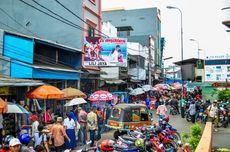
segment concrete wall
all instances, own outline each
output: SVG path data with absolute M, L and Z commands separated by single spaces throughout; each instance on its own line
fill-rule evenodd
M 1 8 L 5 11 L 24 27 L 24 28 L 19 25 L 0 10 L 0 21 L 15 29 L 19 32 L 28 35 L 33 35 L 32 33 L 42 38 L 57 42 L 66 45 L 77 48 L 82 48 L 82 30 L 77 29 L 50 17 L 36 10 L 17 0 L 1 0 L 0 3 Z M 58 14 L 67 19 L 73 22 L 78 25 L 82 26 L 82 22 L 66 10 L 53 0 L 35 0 L 39 3 Z M 82 0 L 59 0 L 60 2 L 71 10 L 76 14 L 82 17 Z M 34 6 L 43 10 L 44 10 L 36 4 L 30 0 L 23 0 L 28 3 Z M 13 30 L 1 24 L 0 23 L 0 28 L 7 30 Z M 27 31 L 30 30 L 31 32 Z

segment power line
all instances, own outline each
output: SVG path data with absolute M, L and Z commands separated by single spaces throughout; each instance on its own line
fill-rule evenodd
M 0 21 L 0 25 L 1 24 L 9 28 L 10 29 L 11 29 L 20 33 L 21 32 L 16 29 Z
M 28 29 L 26 28 L 14 18 L 7 13 L 6 11 L 1 8 L 0 9 L 0 10 L 10 18 L 15 22 L 18 24 L 24 29 L 34 35 L 38 37 L 38 36 Z
M 47 10 L 57 16 L 65 20 L 65 21 L 62 20 L 54 16 L 49 14 L 50 13 L 45 12 L 40 9 L 39 9 L 36 7 L 22 0 L 18 0 L 29 6 L 49 16 L 64 23 L 68 25 L 76 28 L 75 26 L 77 26 L 77 30 L 78 29 L 84 31 L 82 30 L 87 31 L 89 30 L 85 29 L 79 25 L 76 24 L 66 19 L 65 19 L 60 15 L 59 15 L 56 13 L 52 11 L 43 5 L 42 5 L 34 0 L 31 0 L 43 8 Z M 90 26 L 90 25 L 79 16 L 72 11 L 60 2 L 58 0 L 54 0 L 65 9 L 68 11 L 83 22 Z M 110 37 L 99 30 L 95 29 L 97 31 L 107 37 L 110 38 Z M 130 48 L 127 47 L 128 49 L 139 52 L 139 50 L 137 50 Z M 72 25 L 73 24 L 75 25 Z
M 89 24 L 83 19 L 72 11 L 60 2 L 57 0 L 55 0 L 56 2 L 69 12 L 76 17 L 86 24 L 90 26 L 90 24 Z M 97 31 L 105 36 L 109 37 L 109 36 L 100 31 L 101 30 L 95 29 Z
M 41 7 L 55 15 L 67 22 L 69 22 L 69 23 L 78 27 L 84 30 L 89 31 L 85 29 L 84 28 L 76 24 L 71 21 L 68 20 L 54 12 L 43 5 L 39 3 L 34 0 L 32 0 L 32 1 Z
M 56 2 L 69 12 L 76 17 L 86 24 L 90 26 L 90 24 L 89 24 L 83 19 L 72 11 L 63 4 L 57 0 L 55 0 Z M 101 31 L 97 29 L 94 29 L 97 31 L 107 37 L 110 38 L 109 36 L 105 34 Z M 140 50 L 134 50 L 136 49 L 128 48 L 131 50 L 140 52 L 138 51 Z
M 18 0 L 20 1 L 28 6 L 29 6 L 39 11 L 40 12 L 41 12 L 51 17 L 52 18 L 53 18 L 63 23 L 75 28 L 78 29 L 83 30 L 79 27 L 71 24 L 56 17 L 52 15 L 51 15 L 48 13 L 30 4 L 22 0 Z

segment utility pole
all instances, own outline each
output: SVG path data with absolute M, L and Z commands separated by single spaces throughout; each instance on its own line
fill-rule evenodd
M 151 48 L 152 50 L 151 41 L 151 37 L 149 34 L 149 43 L 148 41 L 149 47 L 149 58 L 148 71 L 149 72 L 148 75 L 149 73 L 148 80 L 149 81 L 148 84 L 151 85 L 152 85 L 151 81 L 152 83 L 151 76 L 152 78 L 151 65 Z

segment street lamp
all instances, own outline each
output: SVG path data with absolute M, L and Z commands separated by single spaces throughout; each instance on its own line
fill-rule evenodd
M 182 13 L 181 9 L 178 8 L 173 6 L 168 6 L 165 8 L 171 9 L 175 9 L 179 11 L 180 13 L 181 21 L 180 19 L 181 23 L 181 73 L 182 87 L 182 100 L 184 97 L 184 87 L 183 76 L 183 72 L 182 68 L 183 64 L 183 27 L 182 20 L 183 22 L 182 17 Z
M 197 46 L 198 50 L 197 48 L 198 52 L 198 61 L 200 58 L 200 53 L 199 52 L 203 50 L 199 48 L 199 41 L 194 39 L 191 39 L 189 40 L 197 43 Z

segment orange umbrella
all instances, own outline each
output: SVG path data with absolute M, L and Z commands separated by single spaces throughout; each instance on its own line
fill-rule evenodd
M 47 85 L 44 85 L 40 86 L 26 93 L 26 97 L 32 99 L 62 99 L 64 97 L 64 93 L 60 90 L 57 88 L 53 86 Z
M 57 88 L 53 86 L 47 85 L 44 85 L 40 86 L 26 93 L 26 97 L 32 99 L 44 99 L 44 111 L 46 111 L 46 99 L 62 99 L 64 97 L 64 93 L 60 90 Z
M 7 102 L 5 102 L 1 97 L 0 100 L 0 113 L 6 113 L 8 110 Z

